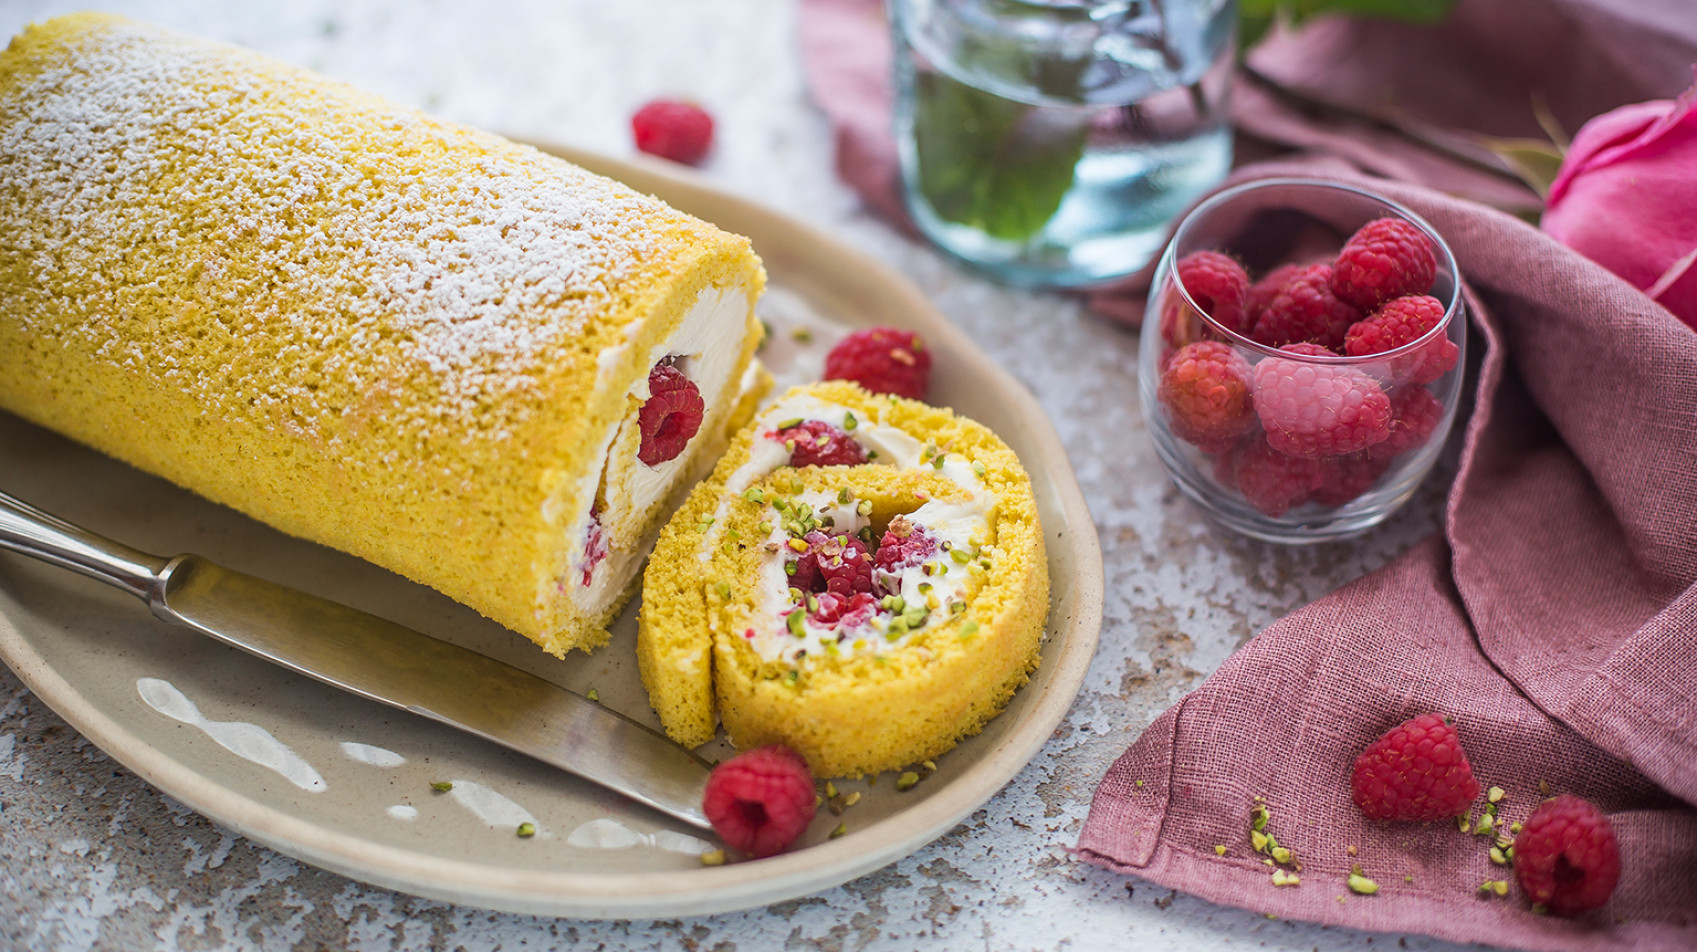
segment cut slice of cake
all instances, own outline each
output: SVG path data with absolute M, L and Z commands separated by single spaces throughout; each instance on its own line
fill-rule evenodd
M 638 641 L 639 667 L 652 704 L 672 738 L 692 747 L 713 738 L 717 719 L 739 749 L 782 743 L 803 755 L 817 776 L 855 776 L 923 761 L 952 747 L 1000 712 L 1037 664 L 1048 607 L 1048 578 L 1042 533 L 1030 480 L 1011 450 L 986 427 L 949 411 L 904 398 L 874 395 L 851 383 L 834 382 L 793 389 L 758 414 L 664 530 L 646 571 Z
M 458 599 L 555 653 L 600 645 L 665 514 L 712 463 L 743 397 L 760 331 L 753 309 L 765 276 L 748 243 L 615 182 L 501 138 L 452 125 L 237 48 L 201 41 L 120 17 L 78 13 L 28 28 L 0 59 L 0 406 L 284 530 L 369 559 Z

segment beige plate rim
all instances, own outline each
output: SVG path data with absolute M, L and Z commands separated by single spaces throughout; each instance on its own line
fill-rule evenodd
M 1051 574 L 1063 569 L 1072 581 L 1052 608 L 1043 692 L 992 750 L 929 797 L 849 837 L 760 861 L 691 870 L 624 874 L 525 870 L 423 855 L 358 839 L 265 805 L 207 779 L 109 716 L 35 650 L 12 617 L 0 610 L 0 656 L 38 697 L 98 746 L 157 788 L 230 829 L 298 860 L 362 881 L 420 896 L 508 912 L 588 918 L 643 918 L 708 914 L 750 908 L 817 892 L 894 862 L 951 830 L 1015 777 L 1046 742 L 1074 702 L 1097 644 L 1102 613 L 1103 573 L 1095 527 L 1058 437 L 1033 396 L 936 311 L 917 288 L 897 273 L 804 224 L 716 189 L 699 175 L 656 161 L 618 159 L 536 142 L 538 147 L 633 186 L 753 239 L 776 283 L 785 282 L 865 307 L 866 321 L 912 326 L 965 364 L 959 369 L 995 394 L 1018 425 L 1028 466 L 1047 484 L 1066 530 L 1060 547 L 1050 538 Z

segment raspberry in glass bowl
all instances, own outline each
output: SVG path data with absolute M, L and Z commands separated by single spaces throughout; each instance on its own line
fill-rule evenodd
M 1138 362 L 1143 413 L 1158 455 L 1178 487 L 1226 526 L 1256 538 L 1289 543 L 1325 541 L 1358 533 L 1384 520 L 1408 499 L 1436 462 L 1454 418 L 1460 393 L 1466 322 L 1454 256 L 1435 229 L 1404 207 L 1358 188 L 1316 180 L 1264 179 L 1225 190 L 1196 208 L 1180 223 L 1160 262 L 1150 295 Z

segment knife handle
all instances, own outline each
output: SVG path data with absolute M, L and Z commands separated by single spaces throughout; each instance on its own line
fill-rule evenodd
M 168 563 L 168 559 L 137 550 L 94 533 L 31 506 L 4 493 L 0 493 L 0 548 L 36 558 L 112 585 L 148 601 L 160 583 L 159 576 Z

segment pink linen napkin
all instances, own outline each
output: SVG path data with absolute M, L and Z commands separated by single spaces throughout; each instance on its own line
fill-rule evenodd
M 1083 859 L 1207 898 L 1285 917 L 1536 949 L 1697 948 L 1697 689 L 1697 471 L 1697 337 L 1637 289 L 1519 220 L 1453 193 L 1491 200 L 1497 184 L 1455 175 L 1440 162 L 1398 158 L 1399 141 L 1368 141 L 1289 113 L 1281 140 L 1332 154 L 1332 162 L 1259 166 L 1238 176 L 1301 171 L 1362 183 L 1418 210 L 1452 243 L 1486 355 L 1444 530 L 1383 569 L 1271 625 L 1141 737 L 1102 780 L 1077 848 Z M 1588 797 L 1610 815 L 1621 841 L 1624 875 L 1609 907 L 1572 920 L 1533 915 L 1516 886 L 1506 897 L 1479 898 L 1477 885 L 1514 876 L 1488 859 L 1489 841 L 1447 824 L 1367 823 L 1349 800 L 1348 776 L 1355 754 L 1386 728 L 1426 710 L 1454 715 L 1480 782 L 1505 788 L 1504 820 L 1523 820 L 1548 789 Z M 1579 79 L 1562 87 L 1556 114 L 1675 94 L 1697 53 L 1697 18 L 1677 18 L 1671 7 L 1563 0 L 1463 0 L 1451 25 L 1400 41 L 1437 57 L 1447 43 L 1478 57 L 1480 36 L 1469 46 L 1445 31 L 1500 24 L 1496 11 L 1512 13 Z M 816 96 L 838 128 L 840 173 L 884 215 L 900 215 L 888 121 L 887 40 L 877 0 L 803 0 L 803 42 Z M 1320 24 L 1313 50 L 1351 51 L 1332 31 L 1352 33 L 1385 55 L 1305 64 L 1318 77 L 1350 76 L 1357 96 L 1373 96 L 1372 64 L 1408 69 L 1430 59 L 1391 56 L 1399 27 Z M 1271 808 L 1270 830 L 1304 862 L 1301 886 L 1277 887 L 1246 841 L 1255 796 Z M 1506 103 L 1526 93 L 1519 80 L 1491 84 L 1487 69 L 1475 98 Z M 1381 885 L 1375 896 L 1353 895 L 1344 881 L 1354 863 Z M 1397 183 L 1340 172 L 1338 141 L 1348 163 L 1419 183 Z M 1136 314 L 1135 292 L 1097 301 Z M 1449 94 L 1440 89 L 1405 101 L 1431 108 Z M 1485 132 L 1518 134 L 1511 121 Z

